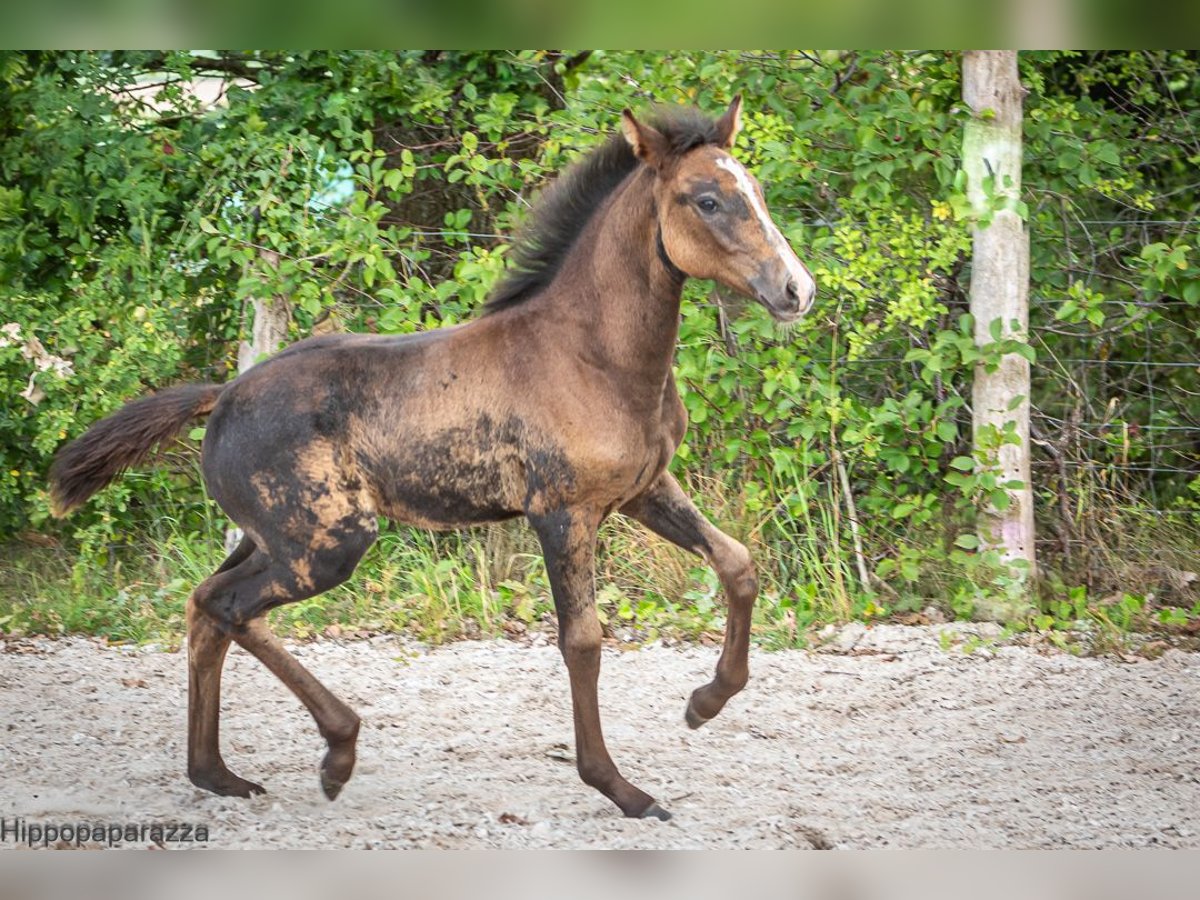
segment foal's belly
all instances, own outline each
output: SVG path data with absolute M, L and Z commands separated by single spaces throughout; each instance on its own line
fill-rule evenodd
M 509 519 L 524 513 L 518 504 L 493 489 L 498 480 L 497 474 L 485 468 L 475 469 L 460 469 L 452 475 L 424 480 L 416 469 L 373 486 L 376 505 L 380 514 L 395 521 L 436 530 L 450 530 Z
M 525 467 L 512 425 L 496 424 L 484 415 L 471 426 L 450 426 L 426 435 L 406 437 L 382 447 L 363 448 L 358 454 L 358 462 L 379 513 L 396 521 L 437 529 L 453 529 L 511 518 L 522 514 L 527 493 Z
M 530 425 L 517 416 L 494 417 L 483 412 L 468 424 L 459 423 L 420 433 L 402 427 L 377 431 L 355 447 L 356 462 L 377 512 L 393 520 L 435 529 L 454 529 L 582 504 L 611 512 L 646 488 L 668 464 L 675 447 L 665 433 L 593 428 L 568 446 L 561 435 Z

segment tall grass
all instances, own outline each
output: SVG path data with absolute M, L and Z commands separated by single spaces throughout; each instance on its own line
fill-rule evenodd
M 980 571 L 965 569 L 944 552 L 913 533 L 899 552 L 886 549 L 886 534 L 864 523 L 868 553 L 903 552 L 919 563 L 911 580 L 893 579 L 886 598 L 860 580 L 836 479 L 815 480 L 801 470 L 776 470 L 757 491 L 727 479 L 692 475 L 685 488 L 717 525 L 749 546 L 759 566 L 761 590 L 753 625 L 755 641 L 774 647 L 803 645 L 812 627 L 936 605 L 949 617 L 969 617 L 972 597 L 987 589 Z M 342 633 L 400 632 L 432 643 L 554 629 L 553 605 L 537 540 L 524 522 L 516 521 L 458 533 L 437 533 L 384 524 L 379 539 L 347 583 L 323 595 L 274 610 L 271 621 L 280 633 L 299 638 Z M 115 641 L 179 643 L 183 635 L 185 602 L 190 591 L 220 565 L 226 521 L 212 503 L 181 507 L 168 497 L 148 514 L 145 532 L 86 560 L 64 547 L 11 542 L 0 547 L 0 633 L 94 634 Z M 1085 522 L 1074 531 L 1088 538 L 1070 554 L 1046 552 L 1040 616 L 1029 627 L 1060 629 L 1084 618 L 1109 634 L 1156 627 L 1195 628 L 1200 616 L 1200 538 L 1193 518 L 1150 516 L 1115 507 L 1092 495 Z M 717 577 L 702 561 L 622 517 L 614 515 L 602 528 L 597 556 L 597 607 L 609 636 L 626 641 L 717 639 L 725 625 L 725 604 Z

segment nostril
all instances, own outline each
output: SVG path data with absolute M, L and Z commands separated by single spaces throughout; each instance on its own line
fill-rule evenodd
M 799 290 L 797 282 L 793 279 L 788 281 L 785 290 L 789 299 L 794 300 L 798 300 L 799 296 Z

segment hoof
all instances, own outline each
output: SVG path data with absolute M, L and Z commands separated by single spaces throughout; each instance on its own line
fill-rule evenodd
M 693 700 L 689 699 L 685 714 L 685 720 L 689 728 L 693 729 L 697 729 L 708 721 L 710 717 L 703 717 L 695 710 Z
M 345 782 L 335 780 L 329 776 L 325 770 L 320 771 L 320 781 L 323 792 L 329 801 L 335 800 L 344 786 Z
M 354 746 L 352 742 L 348 747 L 330 748 L 322 762 L 320 769 L 320 783 L 325 796 L 331 801 L 337 797 L 344 786 L 350 779 L 355 763 Z
M 667 821 L 672 818 L 671 814 L 660 806 L 657 802 L 653 802 L 640 814 L 639 818 L 645 819 L 650 818 L 654 818 L 663 821 Z
M 257 795 L 266 794 L 266 789 L 261 785 L 241 778 L 226 770 L 210 773 L 198 772 L 189 774 L 189 779 L 195 786 L 221 796 L 230 796 L 246 798 Z

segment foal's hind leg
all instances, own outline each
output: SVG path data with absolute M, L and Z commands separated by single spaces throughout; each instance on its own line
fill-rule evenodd
M 245 562 L 206 581 L 196 593 L 193 621 L 207 623 L 199 628 L 198 654 L 217 675 L 195 679 L 197 701 L 191 708 L 190 723 L 196 738 L 188 744 L 199 748 L 202 765 L 197 773 L 188 768 L 194 782 L 215 792 L 243 795 L 261 792 L 262 787 L 228 774 L 216 748 L 219 664 L 231 638 L 257 658 L 296 694 L 313 716 L 329 748 L 321 767 L 322 789 L 333 800 L 352 773 L 359 722 L 357 715 L 318 681 L 275 639 L 263 617 L 270 608 L 316 595 L 347 579 L 375 536 L 374 518 L 354 526 L 343 520 L 335 537 L 327 532 L 316 532 L 306 549 L 257 549 Z
M 320 780 L 323 791 L 329 800 L 335 799 L 352 774 L 356 759 L 356 742 L 361 721 L 350 707 L 334 695 L 287 651 L 270 630 L 265 618 L 260 616 L 248 622 L 243 630 L 235 631 L 234 638 L 241 646 L 252 654 L 296 694 L 316 721 L 320 733 L 326 740 L 328 749 L 320 767 Z
M 220 753 L 219 737 L 220 687 L 223 664 L 231 638 L 227 632 L 197 604 L 199 599 L 245 576 L 248 570 L 230 576 L 231 571 L 245 568 L 245 563 L 255 549 L 250 537 L 244 537 L 236 549 L 214 574 L 197 588 L 187 602 L 188 662 L 188 772 L 190 780 L 199 787 L 223 795 L 244 797 L 264 792 L 261 786 L 234 775 L 226 766 Z
M 687 706 L 686 721 L 691 728 L 697 728 L 718 713 L 729 699 L 744 687 L 748 679 L 748 651 L 751 616 L 758 589 L 757 578 L 752 560 L 746 547 L 715 527 L 697 509 L 673 477 L 665 471 L 645 492 L 621 508 L 621 512 L 639 521 L 661 536 L 684 548 L 705 558 L 718 574 L 727 597 L 728 611 L 724 646 L 712 681 L 694 691 Z

